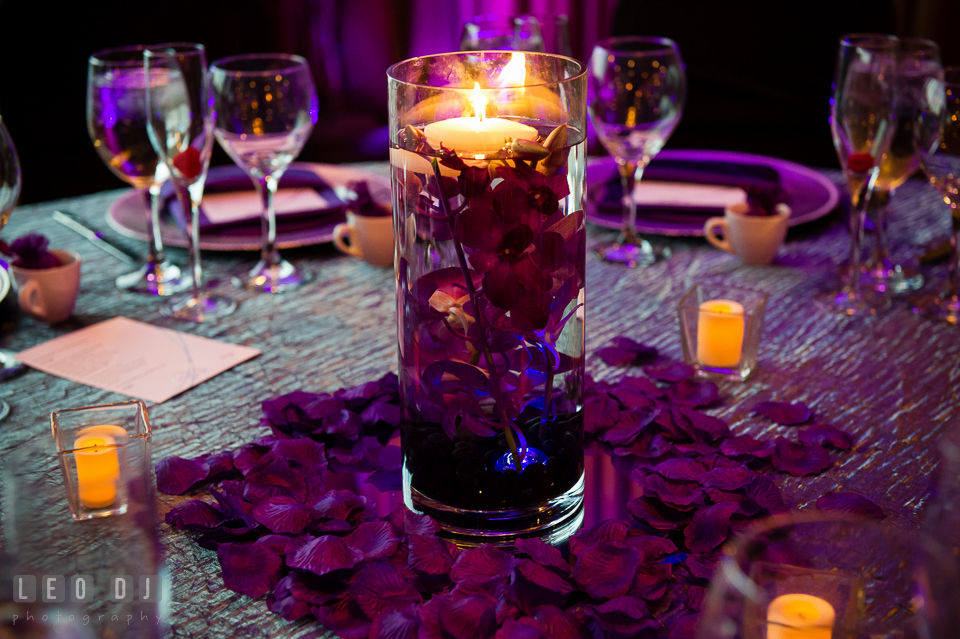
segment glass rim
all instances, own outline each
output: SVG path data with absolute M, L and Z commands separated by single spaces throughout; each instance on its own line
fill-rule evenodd
M 770 298 L 770 292 L 761 289 L 738 285 L 708 282 L 701 282 L 695 284 L 688 290 L 684 294 L 676 306 L 677 312 L 686 309 L 700 308 L 688 305 L 688 302 L 693 299 L 698 289 L 702 289 L 711 286 L 758 296 L 757 307 L 768 302 Z M 748 311 L 745 306 L 744 314 L 752 317 L 755 313 L 755 308 Z
M 178 42 L 170 42 L 146 47 L 143 53 L 145 58 L 156 59 L 186 56 L 194 57 L 199 56 L 205 58 L 206 52 L 205 48 L 202 44 L 196 43 Z
M 118 68 L 143 66 L 143 56 L 145 51 L 151 47 L 151 45 L 138 44 L 136 45 L 128 45 L 104 48 L 94 52 L 88 58 L 88 64 L 91 66 L 97 66 L 114 67 Z M 131 54 L 135 52 L 139 54 L 137 57 L 120 57 L 124 54 Z M 112 56 L 119 56 L 115 58 Z
M 894 52 L 898 52 L 900 40 L 896 35 L 888 34 L 856 32 L 843 35 L 839 39 L 839 43 L 841 47 L 852 47 L 875 51 L 883 51 L 890 49 Z
M 272 53 L 255 53 L 251 54 L 242 54 L 224 57 L 213 61 L 210 65 L 210 72 L 215 71 L 234 74 L 241 74 L 251 76 L 264 76 L 293 71 L 303 68 L 309 69 L 309 63 L 304 57 L 294 54 Z M 266 69 L 253 70 L 249 69 L 230 69 L 228 65 L 238 62 L 254 60 L 271 61 L 281 61 L 289 63 L 288 65 Z
M 146 405 L 143 400 L 135 399 L 126 401 L 104 404 L 90 405 L 57 410 L 50 412 L 51 434 L 56 442 L 58 438 L 58 433 L 62 433 L 64 429 L 59 423 L 58 417 L 86 411 L 101 411 L 135 409 L 142 418 L 143 432 L 133 436 L 128 435 L 131 439 L 137 437 L 148 437 L 152 434 L 152 430 Z
M 641 55 L 655 55 L 659 53 L 675 53 L 679 55 L 679 47 L 673 39 L 667 37 L 653 36 L 614 36 L 598 41 L 595 45 L 594 49 L 602 49 L 616 55 L 634 56 Z M 638 44 L 661 45 L 641 50 L 622 48 L 626 44 Z
M 471 87 L 443 86 L 438 86 L 413 82 L 401 78 L 397 75 L 397 70 L 417 60 L 476 56 L 493 54 L 505 56 L 520 53 L 527 57 L 538 57 L 555 59 L 574 64 L 575 74 L 553 81 L 540 81 L 517 86 L 495 87 L 481 87 L 481 91 L 537 87 L 570 84 L 586 76 L 587 66 L 583 63 L 571 57 L 548 53 L 498 50 L 480 50 L 478 51 L 467 51 L 449 52 L 412 57 L 393 64 L 386 71 L 389 82 L 410 87 L 441 91 L 447 90 L 454 91 L 461 91 Z

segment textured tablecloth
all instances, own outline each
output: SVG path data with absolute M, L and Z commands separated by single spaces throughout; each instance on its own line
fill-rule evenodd
M 907 526 L 920 523 L 938 436 L 960 420 L 960 328 L 920 319 L 901 298 L 883 316 L 866 319 L 833 316 L 815 308 L 812 295 L 834 280 L 837 260 L 848 253 L 849 239 L 839 211 L 820 221 L 791 230 L 774 267 L 748 267 L 698 239 L 664 240 L 673 248 L 673 259 L 646 269 L 629 270 L 587 257 L 587 351 L 591 354 L 614 336 L 625 335 L 657 347 L 667 357 L 682 359 L 676 308 L 681 296 L 697 282 L 739 283 L 771 293 L 756 374 L 747 384 L 721 383 L 724 404 L 715 411 L 737 431 L 771 438 L 779 428 L 751 414 L 752 405 L 762 400 L 805 401 L 822 420 L 854 435 L 857 447 L 818 477 L 783 480 L 784 494 L 795 507 L 805 506 L 830 489 L 864 493 Z M 170 455 L 192 456 L 238 446 L 268 432 L 259 425 L 261 401 L 293 390 L 326 391 L 372 379 L 396 368 L 394 273 L 337 253 L 330 245 L 285 251 L 285 257 L 316 272 L 316 280 L 301 291 L 283 296 L 258 296 L 230 287 L 229 274 L 254 263 L 255 253 L 204 253 L 205 273 L 242 302 L 236 314 L 217 323 L 193 326 L 160 317 L 157 299 L 120 292 L 112 284 L 124 265 L 50 219 L 53 209 L 69 210 L 104 230 L 106 209 L 123 191 L 110 192 L 17 208 L 2 235 L 9 239 L 34 229 L 50 236 L 53 247 L 69 247 L 82 254 L 82 285 L 74 318 L 52 328 L 25 316 L 14 331 L 0 338 L 0 348 L 18 351 L 54 337 L 118 315 L 262 349 L 264 354 L 149 410 L 154 429 L 154 460 Z M 215 553 L 198 547 L 187 534 L 162 525 L 161 536 L 173 582 L 170 623 L 176 637 L 265 636 L 328 636 L 315 622 L 288 623 L 268 611 L 263 600 L 253 600 L 223 588 Z M 30 370 L 20 377 L 0 383 L 0 394 L 14 406 L 10 417 L 0 424 L 0 455 L 27 438 L 48 437 L 50 410 L 123 400 L 127 398 Z M 915 258 L 930 243 L 948 236 L 949 214 L 939 197 L 924 181 L 911 180 L 893 197 L 890 236 L 894 255 Z M 624 503 L 639 490 L 594 456 L 587 463 L 587 523 L 624 515 Z M 623 374 L 588 355 L 588 371 L 599 379 Z M 616 232 L 590 227 L 588 245 L 611 240 Z M 141 253 L 146 247 L 105 230 L 106 235 Z M 942 263 L 926 273 L 938 285 L 947 274 Z M 159 496 L 161 515 L 183 498 Z M 183 265 L 186 260 L 183 250 L 169 251 Z M 386 165 L 363 165 L 386 175 Z

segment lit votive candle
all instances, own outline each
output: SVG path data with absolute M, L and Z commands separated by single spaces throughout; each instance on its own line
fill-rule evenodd
M 120 475 L 116 444 L 117 436 L 126 436 L 126 432 L 121 426 L 101 425 L 80 430 L 74 444 L 74 451 L 77 473 L 78 495 L 83 506 L 93 509 L 105 508 L 115 503 L 117 496 L 117 489 L 116 485 Z
M 745 326 L 743 305 L 729 300 L 712 300 L 704 302 L 700 305 L 697 326 L 697 359 L 701 365 L 718 368 L 737 368 L 741 359 Z
M 767 617 L 767 639 L 830 639 L 835 619 L 835 612 L 830 603 L 821 598 L 804 594 L 785 594 L 774 599 L 768 608 Z

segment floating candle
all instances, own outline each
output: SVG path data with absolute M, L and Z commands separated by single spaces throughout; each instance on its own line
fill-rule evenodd
M 459 155 L 472 156 L 478 159 L 501 150 L 509 140 L 520 139 L 536 141 L 538 136 L 537 129 L 516 121 L 493 117 L 484 117 L 487 103 L 487 99 L 480 87 L 476 82 L 470 99 L 473 105 L 474 116 L 452 118 L 428 124 L 424 129 L 424 133 L 430 146 L 438 150 L 441 146 L 456 151 Z
M 701 365 L 718 368 L 735 368 L 740 364 L 745 328 L 743 305 L 729 300 L 713 300 L 704 302 L 700 305 L 697 327 L 697 359 Z
M 818 597 L 804 594 L 785 594 L 774 599 L 768 608 L 767 617 L 767 639 L 830 639 L 835 619 L 835 611 L 829 602 Z
M 126 432 L 121 426 L 101 425 L 81 430 L 74 444 L 79 499 L 85 507 L 95 509 L 108 507 L 117 500 L 116 484 L 120 475 L 116 444 L 116 436 L 126 436 Z

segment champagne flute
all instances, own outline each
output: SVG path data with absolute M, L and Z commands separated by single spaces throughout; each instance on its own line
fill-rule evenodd
M 960 168 L 960 67 L 947 67 L 940 78 L 930 78 L 924 92 L 928 100 L 922 123 L 915 132 L 920 164 L 929 181 L 940 193 L 950 209 L 952 220 L 951 250 L 948 280 L 938 294 L 922 296 L 910 301 L 914 312 L 952 324 L 960 324 L 960 247 Z
M 874 34 L 853 34 L 841 37 L 839 47 L 833 94 L 830 103 L 830 125 L 835 148 L 851 192 L 852 209 L 850 215 L 851 243 L 849 277 L 840 290 L 821 293 L 814 299 L 827 310 L 850 316 L 872 314 L 891 305 L 887 292 L 861 287 L 861 253 L 864 221 L 871 192 L 878 177 L 881 158 L 888 152 L 896 124 L 896 73 L 898 41 L 896 37 Z
M 147 46 L 135 45 L 101 50 L 90 56 L 88 64 L 87 100 L 87 126 L 89 135 L 100 158 L 114 174 L 141 192 L 145 203 L 149 241 L 149 252 L 143 266 L 136 271 L 119 276 L 115 282 L 119 289 L 150 295 L 167 296 L 188 289 L 191 284 L 190 275 L 182 274 L 180 268 L 166 259 L 160 234 L 159 219 L 161 185 L 168 179 L 168 172 L 150 143 L 147 131 L 147 112 L 145 100 L 145 87 L 159 76 L 144 74 L 143 52 Z
M 896 128 L 888 151 L 883 154 L 876 183 L 870 199 L 868 214 L 874 222 L 876 245 L 863 273 L 866 283 L 881 291 L 897 294 L 920 288 L 925 280 L 918 270 L 895 264 L 891 259 L 887 242 L 888 204 L 896 189 L 919 169 L 919 160 L 914 140 L 914 129 L 926 103 L 925 88 L 929 78 L 937 78 L 942 71 L 938 44 L 922 38 L 906 38 L 899 41 L 898 77 L 899 93 Z
M 310 276 L 282 258 L 275 247 L 276 229 L 274 198 L 280 178 L 290 163 L 302 150 L 317 120 L 318 102 L 313 78 L 307 61 L 299 56 L 280 54 L 254 54 L 229 57 L 215 61 L 210 69 L 217 109 L 215 135 L 226 152 L 251 178 L 263 202 L 261 221 L 263 241 L 260 261 L 243 277 L 234 281 L 252 291 L 278 293 L 293 289 L 309 281 Z
M 600 141 L 617 163 L 622 186 L 623 230 L 615 243 L 597 249 L 597 254 L 604 260 L 629 266 L 648 266 L 671 255 L 668 247 L 655 247 L 636 234 L 636 207 L 634 189 L 644 170 L 662 148 L 681 119 L 686 93 L 685 67 L 676 44 L 668 38 L 636 37 L 615 37 L 601 41 L 593 50 L 589 67 L 589 112 Z
M 204 46 L 198 43 L 164 44 L 163 48 L 147 49 L 143 52 L 143 68 L 147 77 L 156 76 L 155 81 L 146 82 L 146 100 L 149 114 L 148 125 L 149 139 L 162 162 L 166 165 L 183 210 L 190 211 L 190 268 L 193 280 L 192 292 L 169 300 L 161 307 L 161 314 L 186 321 L 203 322 L 234 313 L 237 302 L 227 297 L 212 295 L 202 290 L 202 274 L 199 244 L 199 208 L 213 145 L 213 121 L 215 117 Z
M 21 188 L 21 168 L 15 147 L 1 116 L 0 118 L 0 231 L 5 226 L 17 202 Z M 15 358 L 14 353 L 7 351 L 0 351 L 0 379 L 4 379 L 20 371 L 23 367 L 20 361 Z M 0 280 L 6 280 L 2 287 L 8 291 L 7 295 L 14 294 L 10 284 L 10 278 L 6 269 L 0 269 Z M 0 420 L 5 419 L 10 411 L 10 404 L 4 400 L 0 398 Z

